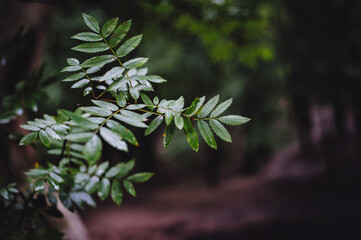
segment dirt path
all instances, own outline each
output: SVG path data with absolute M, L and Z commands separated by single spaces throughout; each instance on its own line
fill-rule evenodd
M 321 164 L 302 164 L 302 161 L 294 161 L 297 166 L 288 161 L 296 156 L 297 146 L 289 148 L 275 157 L 271 163 L 261 174 L 248 178 L 233 177 L 222 181 L 219 187 L 212 189 L 207 188 L 199 181 L 189 181 L 170 187 L 155 188 L 151 192 L 146 189 L 139 192 L 140 199 L 133 201 L 127 198 L 124 205 L 118 208 L 111 204 L 106 203 L 92 211 L 88 211 L 84 218 L 85 223 L 91 234 L 93 240 L 137 239 L 154 239 L 158 240 L 167 239 L 181 240 L 202 239 L 258 239 L 361 239 L 361 217 L 360 196 L 355 194 L 353 190 L 340 186 L 336 186 L 320 174 L 324 170 Z

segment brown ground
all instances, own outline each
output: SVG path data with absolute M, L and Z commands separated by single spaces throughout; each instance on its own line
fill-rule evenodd
M 154 188 L 150 191 L 145 189 L 139 192 L 139 198 L 135 201 L 126 198 L 124 205 L 119 207 L 106 203 L 92 211 L 88 211 L 83 218 L 89 230 L 93 240 L 137 239 L 152 239 L 156 240 L 169 239 L 179 240 L 218 239 L 245 239 L 249 240 L 290 239 L 361 239 L 361 198 L 355 192 L 353 187 L 328 180 L 324 174 L 325 170 L 321 160 L 317 163 L 303 162 L 297 158 L 297 145 L 293 145 L 274 157 L 267 168 L 256 176 L 245 178 L 235 177 L 224 179 L 218 187 L 213 189 L 208 188 L 200 181 L 188 181 L 169 187 Z

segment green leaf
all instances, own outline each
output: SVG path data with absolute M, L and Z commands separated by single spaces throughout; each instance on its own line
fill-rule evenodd
M 185 112 L 186 115 L 191 115 L 189 114 L 193 113 L 196 108 L 196 107 L 199 102 L 200 101 L 198 97 L 196 98 L 195 99 L 187 109 Z
M 47 114 L 45 114 L 43 115 L 45 120 L 50 124 L 56 124 L 56 121 L 53 119 L 55 118 L 53 118 Z
M 104 81 L 108 82 L 106 81 L 112 81 L 118 79 L 122 77 L 122 73 L 124 72 L 124 68 L 120 67 L 114 67 L 105 73 L 100 81 L 100 82 Z
M 65 181 L 57 174 L 53 172 L 49 172 L 51 173 L 49 175 L 51 179 L 58 183 L 61 183 Z
M 212 119 L 209 121 L 212 129 L 216 134 L 219 137 L 223 140 L 228 142 L 232 142 L 231 137 L 227 129 L 218 121 L 216 120 Z
M 71 112 L 66 110 L 62 110 L 66 115 L 78 125 L 82 128 L 87 130 L 88 129 L 92 129 L 90 130 L 97 129 L 98 127 L 98 125 L 92 122 L 86 118 L 83 117 L 76 113 Z
M 175 113 L 174 117 L 174 121 L 177 128 L 181 129 L 179 130 L 183 129 L 184 124 L 182 116 L 178 113 Z
M 173 119 L 173 111 L 168 109 L 166 109 L 165 112 L 165 120 L 167 125 L 171 124 L 171 123 Z
M 97 176 L 92 176 L 89 181 L 85 187 L 85 191 L 89 193 L 90 194 L 91 194 L 96 191 L 97 187 L 98 189 L 99 177 Z
M 149 125 L 145 132 L 145 136 L 146 136 L 152 133 L 162 122 L 164 118 L 162 117 L 164 116 L 157 116 Z
M 118 22 L 118 18 L 113 18 L 109 20 L 108 20 L 103 26 L 101 30 L 102 34 L 104 38 L 108 36 L 113 32 L 116 27 Z
M 111 120 L 108 120 L 106 124 L 110 129 L 120 135 L 123 139 L 132 144 L 136 146 L 139 146 L 139 144 L 134 134 L 128 129 L 119 123 L 115 121 Z
M 153 105 L 153 103 L 149 97 L 147 97 L 149 96 L 143 93 L 140 93 L 140 96 L 142 100 L 146 105 L 151 105 L 149 106 L 146 106 L 151 110 L 155 109 L 154 108 L 153 106 L 150 106 Z
M 9 192 L 5 189 L 0 189 L 0 194 L 4 199 L 9 200 Z
M 52 188 L 54 188 L 57 192 L 60 188 L 59 183 L 55 181 L 49 177 L 47 177 L 46 180 Z
M 42 143 L 48 148 L 50 148 L 52 140 L 51 139 L 49 135 L 43 130 L 42 129 L 39 133 L 39 137 Z
M 203 118 L 209 115 L 213 109 L 214 109 L 217 104 L 219 100 L 219 95 L 216 96 L 211 99 L 205 104 L 204 105 L 198 116 L 199 118 Z
M 123 92 L 119 92 L 116 97 L 117 104 L 121 107 L 125 107 L 125 106 L 127 102 L 125 96 Z
M 124 163 L 119 164 L 121 165 L 121 171 L 117 174 L 116 178 L 119 179 L 120 179 L 129 174 L 129 172 L 134 168 L 135 162 L 133 158 L 132 160 L 131 160 L 124 164 Z
M 90 32 L 81 32 L 83 33 L 79 33 L 71 37 L 71 38 L 83 41 L 92 42 L 94 42 L 102 40 L 102 38 L 99 34 Z
M 83 79 L 75 83 L 70 87 L 72 88 L 80 88 L 86 86 L 90 81 L 87 79 Z
M 38 127 L 30 125 L 20 125 L 20 127 L 26 130 L 33 131 L 39 131 L 42 130 Z
M 60 71 L 62 72 L 74 72 L 82 69 L 81 68 L 80 66 L 69 66 L 65 67 L 65 68 Z
M 84 143 L 88 141 L 94 134 L 93 132 L 81 132 L 79 133 L 72 133 L 67 135 L 66 138 L 68 140 L 72 142 L 77 142 Z
M 175 125 L 173 124 L 171 124 L 167 126 L 166 125 L 165 132 L 163 135 L 163 147 L 166 149 L 169 145 L 174 135 L 175 129 Z
M 117 149 L 123 151 L 128 152 L 128 148 L 126 143 L 123 140 L 122 142 L 122 137 L 117 133 L 105 127 L 102 127 L 100 130 L 100 134 L 107 143 Z
M 119 174 L 124 164 L 125 163 L 121 163 L 117 164 L 117 165 L 113 167 L 108 170 L 105 176 L 107 178 L 112 178 Z
M 87 193 L 83 191 L 71 191 L 69 195 L 71 199 L 79 208 L 84 209 L 86 205 L 88 205 L 94 207 L 97 205 L 95 203 L 91 196 Z
M 130 69 L 139 67 L 145 64 L 148 60 L 148 58 L 134 58 L 136 59 L 132 59 L 128 61 L 123 64 L 126 69 Z
M 149 82 L 159 83 L 163 83 L 168 81 L 159 76 L 155 75 L 148 75 L 150 76 L 145 76 L 146 80 L 151 81 Z
M 153 102 L 155 106 L 156 104 L 156 107 L 159 103 L 159 99 L 156 95 L 156 97 L 154 97 Z
M 85 75 L 85 73 L 83 72 L 79 72 L 81 73 L 77 73 L 72 75 L 68 77 L 63 80 L 65 82 L 76 81 L 84 77 Z
M 138 91 L 140 90 L 134 87 L 130 86 L 129 88 L 129 92 L 131 96 L 134 100 L 138 100 L 140 92 Z
M 84 148 L 83 151 L 84 158 L 87 160 L 90 166 L 93 165 L 100 159 L 101 155 L 102 147 L 102 143 L 99 137 L 95 134 L 94 134 L 92 138 L 86 143 Z
M 90 176 L 87 173 L 79 172 L 75 175 L 75 180 L 73 181 L 77 184 L 82 184 L 87 182 Z M 85 169 L 87 168 L 83 165 L 82 167 L 84 167 L 84 170 L 83 171 L 87 170 Z
M 138 35 L 131 38 L 126 41 L 120 46 L 116 52 L 117 56 L 120 57 L 126 56 L 128 54 L 138 46 L 142 38 L 142 35 Z
M 140 114 L 137 113 L 133 111 L 127 110 L 123 110 L 119 112 L 121 113 L 120 114 L 126 117 L 128 117 L 134 120 L 140 121 L 143 122 L 141 121 L 145 121 L 148 119 L 146 118 Z
M 83 92 L 83 96 L 86 96 L 92 92 L 92 88 L 90 87 L 86 87 L 88 88 L 85 88 Z
M 95 18 L 87 14 L 83 13 L 82 15 L 83 15 L 84 22 L 85 22 L 87 26 L 95 32 L 97 33 L 101 33 L 100 32 L 99 24 Z
M 240 125 L 246 123 L 252 119 L 250 119 L 242 116 L 236 115 L 227 115 L 229 116 L 225 116 L 218 118 L 219 121 L 229 125 Z
M 105 64 L 113 62 L 113 61 L 117 59 L 112 55 L 104 55 L 100 56 L 96 56 L 89 59 L 85 61 L 81 64 L 81 67 L 85 68 L 97 66 L 104 66 Z
M 27 172 L 24 173 L 33 178 L 41 177 L 43 177 L 48 174 L 49 174 L 49 170 L 45 169 L 40 169 L 36 168 L 38 169 L 31 169 Z
M 118 110 L 118 108 L 115 104 L 108 102 L 96 100 L 92 100 L 93 103 L 98 106 L 102 108 L 104 108 L 110 111 L 114 111 Z
M 123 193 L 122 186 L 120 182 L 116 180 L 114 180 L 112 184 L 111 195 L 112 198 L 115 204 L 120 205 L 122 203 Z
M 98 66 L 91 67 L 86 70 L 86 73 L 89 74 L 95 73 L 99 71 L 103 68 L 103 65 L 96 65 Z M 100 85 L 95 86 L 99 89 Z
M 22 138 L 20 141 L 20 145 L 26 145 L 30 144 L 36 140 L 38 136 L 38 133 L 37 132 L 33 132 L 31 133 L 30 133 L 26 135 L 23 137 Z
M 144 104 L 131 104 L 127 106 L 126 109 L 129 110 L 136 110 L 144 108 L 146 105 Z
M 190 119 L 188 118 L 184 118 L 184 129 L 186 134 L 187 140 L 191 147 L 194 151 L 198 152 L 199 145 L 198 140 L 197 134 Z
M 205 97 L 204 96 L 198 99 L 200 100 L 197 101 L 195 100 L 187 110 L 185 113 L 186 115 L 193 116 L 198 114 L 202 107 L 205 100 Z
M 104 43 L 100 42 L 95 42 L 93 43 L 84 43 L 76 46 L 72 48 L 71 49 L 76 51 L 90 53 L 96 53 L 105 51 L 109 49 L 109 46 Z
M 201 120 L 200 120 L 197 122 L 198 128 L 203 138 L 207 144 L 211 147 L 215 149 L 217 149 L 217 144 L 214 136 L 209 126 L 205 121 Z
M 89 107 L 80 107 L 79 109 L 83 110 L 83 111 L 91 113 L 93 115 L 104 117 L 107 117 L 111 115 L 112 113 L 112 112 L 106 109 L 100 108 L 102 107 L 96 107 L 93 106 Z
M 210 116 L 212 118 L 214 118 L 218 116 L 224 112 L 232 103 L 232 98 L 231 98 L 227 100 L 217 106 L 213 111 Z
M 96 165 L 94 165 L 88 168 L 88 173 L 90 174 L 94 174 L 98 166 Z
M 137 119 L 135 119 L 128 115 L 127 116 L 119 114 L 115 114 L 114 117 L 120 121 L 121 121 L 129 125 L 142 128 L 147 128 L 148 126 L 141 121 L 140 121 Z
M 175 111 L 182 111 L 182 110 L 184 106 L 184 99 L 181 95 L 181 97 L 175 101 L 174 102 L 171 106 L 171 108 Z
M 131 20 L 128 20 L 117 27 L 114 32 L 110 38 L 109 43 L 111 47 L 116 47 L 119 43 L 126 35 L 130 28 L 131 24 Z
M 109 162 L 107 161 L 106 161 L 101 164 L 99 166 L 96 172 L 97 177 L 98 176 L 101 176 L 105 173 L 109 166 Z
M 148 181 L 154 174 L 149 172 L 143 172 L 141 173 L 137 173 L 132 175 L 128 177 L 127 176 L 127 180 L 135 183 L 140 183 Z
M 133 184 L 130 182 L 126 180 L 123 182 L 123 185 L 127 192 L 133 196 L 136 197 L 136 192 Z
M 33 185 L 34 191 L 36 192 L 41 191 L 45 189 L 45 183 L 43 179 L 38 179 L 40 180 L 35 181 Z
M 103 178 L 98 187 L 98 195 L 101 200 L 105 200 L 108 196 L 110 192 L 110 183 L 109 179 L 105 178 Z
M 68 57 L 67 62 L 70 66 L 78 66 L 80 63 L 78 59 L 74 58 L 69 58 Z
M 36 121 L 28 121 L 28 124 L 41 128 L 45 128 L 47 125 L 44 124 L 44 123 Z
M 47 127 L 46 129 L 45 127 L 45 132 L 52 138 L 57 140 L 61 140 L 61 138 L 54 130 L 49 127 Z

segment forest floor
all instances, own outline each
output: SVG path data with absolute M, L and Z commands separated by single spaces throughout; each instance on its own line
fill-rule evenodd
M 139 193 L 140 199 L 133 200 L 127 199 L 121 207 L 116 207 L 112 204 L 106 202 L 93 210 L 86 211 L 86 215 L 82 216 L 93 240 L 133 240 L 147 239 L 161 240 L 165 239 L 178 240 L 213 240 L 242 239 L 251 240 L 290 239 L 294 240 L 303 239 L 361 239 L 361 198 L 347 182 L 339 184 L 335 178 L 329 179 L 325 174 L 325 168 L 322 161 L 311 162 L 300 159 L 298 147 L 296 143 L 278 154 L 269 161 L 269 165 L 256 175 L 249 177 L 235 177 L 222 179 L 218 187 L 209 189 L 201 180 L 186 180 L 179 184 L 149 189 L 142 189 Z

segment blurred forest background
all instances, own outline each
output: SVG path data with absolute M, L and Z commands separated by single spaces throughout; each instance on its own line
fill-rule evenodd
M 81 94 L 60 80 L 66 76 L 59 73 L 68 57 L 76 57 L 77 53 L 70 50 L 76 42 L 69 37 L 85 29 L 81 15 L 85 11 L 102 22 L 112 17 L 119 17 L 121 21 L 133 20 L 130 36 L 143 33 L 145 37 L 133 56 L 145 56 L 151 58 L 147 65 L 150 72 L 164 77 L 169 82 L 159 87 L 159 96 L 174 99 L 183 94 L 188 103 L 197 96 L 213 97 L 219 91 L 222 100 L 233 96 L 234 103 L 228 113 L 239 114 L 253 119 L 248 124 L 232 129 L 233 144 L 221 143 L 216 152 L 203 144 L 198 155 L 190 149 L 184 137 L 177 137 L 165 152 L 161 145 L 161 130 L 146 138 L 141 131 L 136 131 L 141 147 L 130 150 L 136 156 L 138 169 L 157 173 L 151 183 L 143 185 L 137 200 L 126 199 L 123 207 L 116 208 L 107 202 L 101 203 L 99 208 L 81 213 L 88 229 L 94 239 L 159 239 L 307 239 L 355 239 L 359 234 L 361 210 L 359 205 L 361 180 L 361 2 L 356 0 L 303 1 L 294 0 L 153 0 L 145 1 L 44 0 L 40 1 L 0 1 L 0 83 L 1 121 L 6 121 L 8 111 L 17 111 L 16 104 L 26 105 L 30 110 L 1 129 L 1 174 L 8 178 L 21 179 L 23 170 L 33 166 L 35 161 L 46 161 L 45 156 L 39 156 L 30 149 L 18 150 L 17 141 L 4 138 L 11 132 L 20 132 L 16 125 L 45 113 L 54 114 L 57 108 L 73 109 L 77 103 L 82 102 Z M 27 82 L 34 78 L 42 81 L 29 88 L 35 96 L 25 96 L 20 104 L 6 95 L 17 93 L 15 85 L 21 81 Z M 113 162 L 124 160 L 124 156 L 106 148 L 103 156 Z M 177 95 L 170 94 L 169 89 L 177 89 Z

